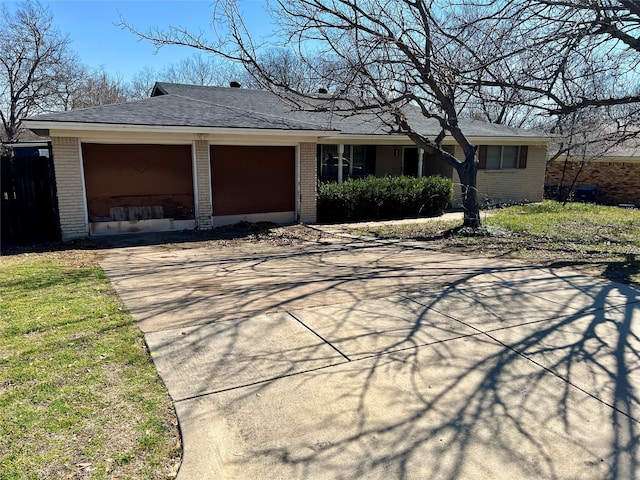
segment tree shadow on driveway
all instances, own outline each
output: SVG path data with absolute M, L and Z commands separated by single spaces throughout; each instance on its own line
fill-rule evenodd
M 147 339 L 160 373 L 175 401 L 184 436 L 184 462 L 180 478 L 357 478 L 636 478 L 639 474 L 640 292 L 630 287 L 567 272 L 561 274 L 516 264 L 453 256 L 402 247 L 352 244 L 290 251 L 218 252 L 194 251 L 162 260 L 155 252 L 128 251 L 111 266 L 116 286 L 137 319 L 160 328 L 148 330 Z M 179 328 L 164 328 L 172 317 Z M 135 282 L 141 302 L 134 302 Z M 129 272 L 117 265 L 130 263 Z

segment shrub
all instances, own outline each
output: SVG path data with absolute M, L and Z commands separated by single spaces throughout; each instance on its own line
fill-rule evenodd
M 318 186 L 318 220 L 323 221 L 350 221 L 427 216 L 440 214 L 450 202 L 452 194 L 452 179 L 436 176 L 417 178 L 402 176 L 389 176 L 385 177 L 371 177 L 349 180 L 342 184 L 332 183 L 323 183 Z

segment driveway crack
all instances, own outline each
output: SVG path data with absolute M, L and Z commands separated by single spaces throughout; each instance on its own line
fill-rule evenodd
M 309 331 L 321 340 L 328 345 L 345 359 L 349 362 L 353 361 L 345 354 L 328 340 L 318 333 L 311 328 L 290 311 L 286 312 L 306 329 Z

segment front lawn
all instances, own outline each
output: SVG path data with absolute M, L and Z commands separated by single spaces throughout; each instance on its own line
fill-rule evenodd
M 40 254 L 24 254 L 0 258 L 0 446 L 0 479 L 47 479 L 112 478 L 153 479 L 174 477 L 180 460 L 180 447 L 177 423 L 172 404 L 148 354 L 142 335 L 90 253 L 77 251 Z
M 510 207 L 481 214 L 487 236 L 465 236 L 456 231 L 461 222 L 440 220 L 424 223 L 415 223 L 404 225 L 381 225 L 374 227 L 354 227 L 350 232 L 384 238 L 410 239 L 436 243 L 445 251 L 520 259 L 527 262 L 555 267 L 570 267 L 618 281 L 640 285 L 640 210 L 630 210 L 612 207 L 578 203 L 571 203 L 564 206 L 558 202 L 546 201 L 542 203 Z
M 486 222 L 487 226 L 498 226 L 515 233 L 537 239 L 571 243 L 584 247 L 590 247 L 605 251 L 623 253 L 627 251 L 627 247 L 640 247 L 640 210 L 634 210 L 580 203 L 570 203 L 565 206 L 555 201 L 547 201 L 542 203 L 520 206 L 515 206 L 495 211 L 495 215 L 488 217 Z

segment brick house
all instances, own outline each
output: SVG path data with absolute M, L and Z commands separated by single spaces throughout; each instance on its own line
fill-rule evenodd
M 640 139 L 634 139 L 607 149 L 593 158 L 587 159 L 581 169 L 582 159 L 570 158 L 565 165 L 564 159 L 558 159 L 550 162 L 547 166 L 545 177 L 545 184 L 552 186 L 559 185 L 564 172 L 563 186 L 570 186 L 574 178 L 578 175 L 575 184 L 576 188 L 595 187 L 595 199 L 599 202 L 616 205 L 621 204 L 633 204 L 640 207 Z
M 403 135 L 390 133 L 382 121 L 372 112 L 342 117 L 333 111 L 313 112 L 296 110 L 271 93 L 258 90 L 157 83 L 149 99 L 40 116 L 23 121 L 26 127 L 51 139 L 56 177 L 62 239 L 123 232 L 204 229 L 240 221 L 304 222 L 313 223 L 316 219 L 316 188 L 318 179 L 341 181 L 351 177 L 405 174 L 419 176 L 438 174 L 458 180 L 453 168 L 431 158 Z M 473 143 L 480 146 L 478 184 L 480 198 L 490 202 L 537 201 L 542 200 L 548 139 L 540 133 L 469 120 L 462 123 L 464 130 Z M 439 132 L 439 123 L 415 113 L 412 124 L 422 132 L 435 137 Z M 448 138 L 443 143 L 455 156 L 462 153 L 452 139 Z

